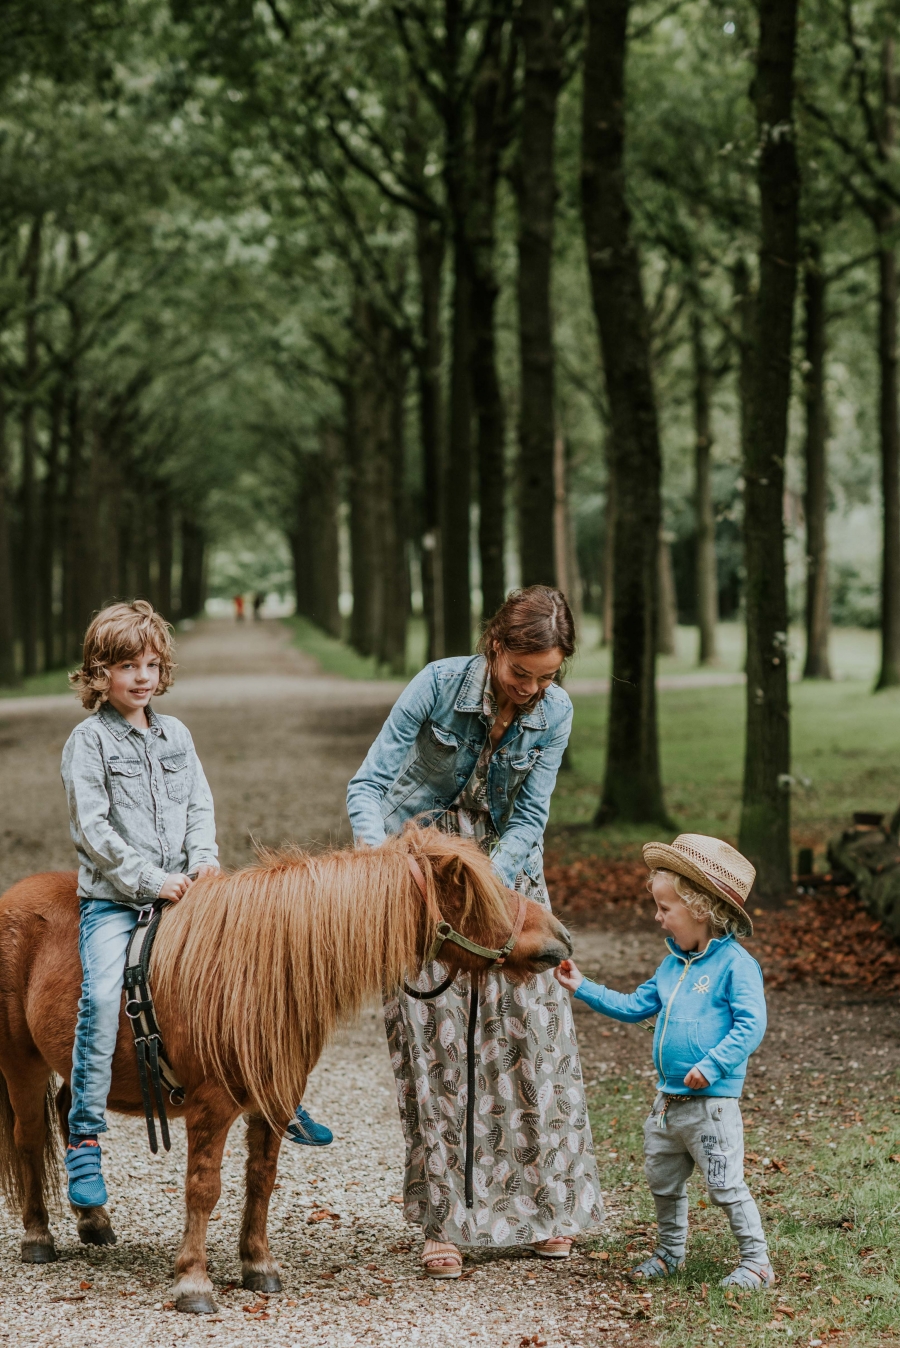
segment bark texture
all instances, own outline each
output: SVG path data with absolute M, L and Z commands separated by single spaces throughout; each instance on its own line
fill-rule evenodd
M 666 820 L 659 766 L 655 676 L 661 460 L 655 400 L 651 374 L 648 331 L 638 255 L 632 237 L 624 175 L 624 78 L 629 0 L 587 0 L 588 31 L 585 51 L 582 140 L 582 209 L 594 311 L 598 326 L 609 402 L 616 489 L 613 648 L 607 763 L 598 823 L 616 819 L 660 823 Z
M 8 456 L 6 437 L 6 410 L 3 388 L 0 384 L 0 686 L 12 686 L 18 682 L 15 642 L 13 580 L 11 557 L 10 506 L 9 495 Z
M 761 212 L 759 283 L 744 464 L 747 651 L 747 717 L 740 847 L 757 868 L 756 890 L 764 899 L 781 900 L 789 893 L 791 874 L 790 839 L 790 724 L 787 658 L 787 612 L 783 524 L 784 467 L 790 394 L 793 308 L 796 285 L 799 186 L 793 118 L 794 70 L 798 0 L 759 0 L 760 28 L 754 91 L 759 141 L 758 175 Z
M 340 455 L 338 435 L 332 427 L 323 426 L 319 432 L 319 452 L 302 454 L 298 466 L 298 486 L 293 529 L 290 535 L 294 571 L 296 611 L 335 637 L 341 636 L 338 521 L 339 491 L 338 471 Z
M 718 586 L 711 462 L 713 443 L 711 417 L 712 377 L 701 315 L 695 311 L 691 319 L 694 386 L 695 476 L 696 548 L 696 594 L 699 643 L 699 663 L 703 665 L 714 664 L 717 658 Z
M 551 303 L 551 283 L 556 187 L 554 163 L 556 116 L 562 80 L 562 59 L 552 0 L 522 0 L 521 27 L 524 58 L 519 154 L 515 177 L 518 212 L 518 299 L 520 378 L 519 459 L 518 485 L 519 541 L 523 585 L 563 583 L 555 563 L 553 505 L 553 461 L 555 433 L 553 317 Z
M 806 600 L 806 654 L 803 675 L 804 679 L 830 679 L 829 643 L 830 627 L 827 534 L 827 413 L 825 393 L 826 320 L 826 280 L 822 269 L 820 249 L 816 243 L 810 247 L 804 274 L 805 359 L 804 380 L 804 398 L 806 422 L 805 446 Z

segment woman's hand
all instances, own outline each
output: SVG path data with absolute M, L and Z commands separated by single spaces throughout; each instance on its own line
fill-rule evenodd
M 701 1090 L 709 1087 L 709 1082 L 698 1069 L 697 1067 L 693 1067 L 684 1078 L 684 1083 L 689 1089 L 696 1090 Z
M 580 972 L 573 960 L 564 960 L 553 970 L 554 976 L 561 985 L 572 993 L 576 992 L 583 981 L 584 976 Z
M 159 898 L 172 902 L 178 902 L 191 886 L 192 880 L 188 875 L 181 873 L 173 873 L 168 875 L 159 893 Z
M 193 870 L 192 875 L 193 880 L 199 880 L 218 875 L 220 872 L 220 867 L 215 863 L 201 863 Z

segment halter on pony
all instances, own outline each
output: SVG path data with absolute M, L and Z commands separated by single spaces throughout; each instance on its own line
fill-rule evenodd
M 490 961 L 489 967 L 501 968 L 513 950 L 523 929 L 527 913 L 527 900 L 515 890 L 518 905 L 516 918 L 509 936 L 501 949 L 484 948 L 456 931 L 438 912 L 434 939 L 425 961 L 426 965 L 437 958 L 446 941 L 455 944 L 470 953 Z M 467 1078 L 465 1172 L 465 1199 L 467 1208 L 474 1207 L 473 1174 L 475 1143 L 474 1129 L 476 1074 L 475 1049 L 475 1034 L 479 1005 L 478 978 L 471 975 L 469 1011 L 467 1030 Z M 407 862 L 414 880 L 430 912 L 434 915 L 434 906 L 428 895 L 425 879 L 419 863 L 412 854 L 407 854 Z M 432 1000 L 447 990 L 457 975 L 452 973 L 429 992 L 412 989 L 404 982 L 404 992 L 417 1000 Z

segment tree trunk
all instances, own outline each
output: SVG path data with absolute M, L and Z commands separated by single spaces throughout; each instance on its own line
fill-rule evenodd
M 798 0 L 759 0 L 760 26 L 754 89 L 760 148 L 758 167 L 761 219 L 757 316 L 744 469 L 747 642 L 747 723 L 740 847 L 757 868 L 756 890 L 764 899 L 782 899 L 789 890 L 791 875 L 790 834 L 790 719 L 787 659 L 787 615 L 783 522 L 784 459 L 786 454 L 791 375 L 792 329 L 795 290 L 799 185 L 793 119 L 793 92 Z
M 36 387 L 39 375 L 37 320 L 42 223 L 38 217 L 32 222 L 23 267 L 26 284 L 25 353 L 23 374 L 24 394 L 21 417 L 21 514 L 20 593 L 24 672 L 27 677 L 38 672 L 38 637 L 40 632 L 38 559 L 39 555 L 39 529 L 36 472 L 37 439 L 36 434 Z
M 347 391 L 347 430 L 346 435 L 349 484 L 349 513 L 353 607 L 350 624 L 350 643 L 363 656 L 374 655 L 375 632 L 379 615 L 376 608 L 381 585 L 377 539 L 377 455 L 372 446 L 373 428 L 376 418 L 374 404 L 377 393 L 371 367 L 371 354 L 363 348 L 357 355 Z
M 712 375 L 707 354 L 701 315 L 696 310 L 692 316 L 692 342 L 694 373 L 695 483 L 697 619 L 699 636 L 699 661 L 701 665 L 714 664 L 717 658 L 718 586 L 715 534 L 715 518 L 712 493 L 711 458 L 712 445 L 711 416 Z
M 821 250 L 814 241 L 810 246 L 804 278 L 805 336 L 804 396 L 806 420 L 805 459 L 806 474 L 805 495 L 807 582 L 806 589 L 806 655 L 803 678 L 830 679 L 829 645 L 830 623 L 828 581 L 827 532 L 827 413 L 825 397 L 826 307 L 826 282 L 821 263 Z
M 610 436 L 607 432 L 604 449 L 606 464 L 606 494 L 602 564 L 602 579 L 601 646 L 610 647 L 613 641 L 614 585 L 613 581 L 614 567 L 616 513 L 615 468 L 612 452 Z
M 520 379 L 519 458 L 518 484 L 519 542 L 523 585 L 563 583 L 555 566 L 552 502 L 555 428 L 553 323 L 551 303 L 551 279 L 556 192 L 555 171 L 555 127 L 562 76 L 560 47 L 554 19 L 554 0 L 523 0 L 521 19 L 524 63 L 520 125 L 520 151 L 515 177 L 518 207 L 518 298 Z
M 376 653 L 380 663 L 387 665 L 392 674 L 403 676 L 406 665 L 406 640 L 410 600 L 408 553 L 408 528 L 405 485 L 405 440 L 404 436 L 406 369 L 400 342 L 396 332 L 385 333 L 388 344 L 388 378 L 386 382 L 387 403 L 385 421 L 386 434 L 382 440 L 381 453 L 385 526 L 382 532 L 384 592 L 382 603 L 382 619 Z
M 882 663 L 876 690 L 900 684 L 900 416 L 898 410 L 897 324 L 898 320 L 898 283 L 894 233 L 898 214 L 891 203 L 880 203 L 873 216 L 878 240 L 879 286 L 878 351 L 880 376 L 879 419 L 882 472 L 883 513 L 882 638 Z M 887 35 L 882 46 L 883 111 L 879 149 L 880 159 L 889 162 L 892 157 L 895 138 L 895 112 L 897 100 L 893 36 Z
M 157 569 L 155 607 L 168 622 L 174 618 L 173 600 L 172 573 L 174 554 L 174 524 L 171 500 L 167 483 L 159 482 L 157 489 L 156 501 L 155 544 Z
M 54 385 L 51 397 L 49 442 L 41 498 L 40 549 L 40 609 L 42 624 L 43 663 L 45 668 L 56 668 L 62 653 L 58 651 L 56 604 L 56 580 L 58 541 L 58 502 L 60 459 L 65 390 L 61 380 Z
M 471 307 L 471 382 L 477 429 L 477 454 L 479 497 L 479 547 L 483 619 L 495 613 L 505 599 L 504 563 L 505 559 L 505 414 L 497 368 L 495 315 L 498 287 L 494 263 L 497 189 L 503 128 L 501 56 L 503 29 L 501 23 L 490 23 L 493 34 L 474 89 L 474 128 L 472 162 L 472 190 L 468 228 L 472 264 Z
M 444 599 L 444 639 L 446 655 L 470 654 L 472 643 L 471 585 L 469 551 L 472 460 L 472 422 L 470 298 L 471 282 L 468 248 L 461 223 L 454 231 L 454 273 L 448 450 L 445 460 L 442 499 L 444 517 L 441 531 Z
M 84 449 L 84 428 L 80 392 L 73 377 L 70 381 L 67 402 L 67 452 L 64 512 L 63 626 L 65 635 L 65 659 L 70 662 L 80 659 L 84 634 L 90 614 L 90 600 L 83 583 L 90 563 L 84 559 L 89 550 L 89 533 L 87 517 L 85 478 L 87 474 Z
M 588 30 L 585 51 L 582 140 L 582 209 L 594 310 L 599 332 L 609 401 L 616 490 L 613 650 L 606 773 L 597 821 L 666 822 L 659 765 L 655 677 L 661 458 L 639 258 L 632 238 L 624 175 L 624 78 L 629 0 L 587 0 Z
M 554 486 L 553 535 L 555 551 L 554 564 L 556 584 L 565 594 L 571 609 L 577 632 L 580 632 L 583 615 L 583 600 L 570 504 L 568 455 L 566 443 L 562 435 L 556 435 L 553 454 Z
M 181 619 L 192 619 L 201 615 L 205 604 L 206 576 L 206 539 L 202 525 L 192 515 L 183 515 L 180 523 L 181 560 L 179 615 Z
M 294 566 L 296 610 L 325 631 L 338 638 L 342 635 L 339 607 L 338 502 L 337 473 L 339 454 L 335 441 L 339 438 L 332 428 L 322 426 L 319 432 L 319 452 L 298 454 L 298 486 L 293 528 L 290 537 Z
M 6 412 L 3 388 L 0 384 L 0 686 L 14 686 L 18 681 L 15 641 L 15 613 L 11 551 L 9 499 L 8 458 L 6 439 Z
M 662 528 L 659 533 L 657 631 L 657 654 L 673 656 L 676 654 L 677 602 L 671 544 L 671 536 Z
M 428 633 L 427 661 L 440 659 L 445 651 L 440 499 L 443 461 L 443 403 L 441 383 L 442 344 L 441 321 L 441 282 L 445 244 L 442 226 L 422 215 L 416 217 L 417 256 L 420 286 L 419 412 L 423 462 L 422 565 L 423 603 Z

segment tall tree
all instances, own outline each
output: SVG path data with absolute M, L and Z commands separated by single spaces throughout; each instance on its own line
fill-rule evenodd
M 553 498 L 556 422 L 554 384 L 554 345 L 551 284 L 556 197 L 555 140 L 558 101 L 563 79 L 562 31 L 553 0 L 523 0 L 520 18 L 524 59 L 518 155 L 514 176 L 518 208 L 518 299 L 520 392 L 518 484 L 519 547 L 523 585 L 554 584 L 559 582 L 555 564 Z
M 798 0 L 760 0 L 757 60 L 753 89 L 758 131 L 758 175 L 760 202 L 759 282 L 744 463 L 745 493 L 744 528 L 746 579 L 747 663 L 746 736 L 740 846 L 756 867 L 759 895 L 774 900 L 787 894 L 791 875 L 790 836 L 790 713 L 788 693 L 788 621 L 784 555 L 783 498 L 791 377 L 793 310 L 796 285 L 799 185 L 794 124 L 794 78 Z
M 695 463 L 696 565 L 697 624 L 699 635 L 699 663 L 703 665 L 716 663 L 717 655 L 718 585 L 715 534 L 715 516 L 712 488 L 712 371 L 706 341 L 703 318 L 699 306 L 695 306 L 691 319 L 691 340 L 693 363 L 693 396 Z
M 659 764 L 655 677 L 661 458 L 647 324 L 638 253 L 632 234 L 625 179 L 625 64 L 630 0 L 588 0 L 582 116 L 582 212 L 594 311 L 599 332 L 610 411 L 616 499 L 613 648 L 606 773 L 597 820 L 666 821 Z
M 804 506 L 806 529 L 806 652 L 803 677 L 810 679 L 830 679 L 829 640 L 830 626 L 827 531 L 827 414 L 825 396 L 826 310 L 827 283 L 822 264 L 821 248 L 817 240 L 810 240 L 804 270 L 804 341 L 805 465 L 806 473 Z

